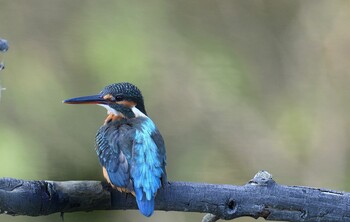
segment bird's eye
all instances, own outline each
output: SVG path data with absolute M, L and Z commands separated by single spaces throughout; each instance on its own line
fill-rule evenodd
M 123 96 L 119 95 L 118 94 L 115 98 L 116 101 L 122 101 L 124 99 Z

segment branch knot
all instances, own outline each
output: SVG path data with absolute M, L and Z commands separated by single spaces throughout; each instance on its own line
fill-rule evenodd
M 249 181 L 249 184 L 252 185 L 266 186 L 274 184 L 275 182 L 272 178 L 272 174 L 264 170 L 260 171 L 254 176 L 254 178 Z

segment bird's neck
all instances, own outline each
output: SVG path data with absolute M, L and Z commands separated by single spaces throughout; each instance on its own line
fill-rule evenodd
M 140 102 L 139 101 L 135 107 L 136 108 L 142 113 L 147 116 L 147 115 L 143 101 Z
M 143 111 L 141 111 L 136 107 L 132 107 L 131 109 L 135 116 L 136 117 L 147 117 L 147 114 L 142 112 Z
M 107 124 L 113 121 L 119 121 L 123 119 L 128 119 L 141 117 L 148 118 L 146 115 L 137 108 L 135 107 L 130 108 L 130 110 L 132 112 L 128 112 L 128 115 L 126 115 L 121 112 L 116 112 L 118 111 L 108 109 L 107 115 L 108 113 L 108 115 L 104 122 L 106 124 Z

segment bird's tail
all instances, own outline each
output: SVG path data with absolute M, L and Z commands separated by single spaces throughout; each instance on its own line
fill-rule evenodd
M 136 199 L 138 207 L 141 213 L 145 216 L 149 217 L 153 214 L 154 208 L 154 197 L 153 195 L 149 201 L 146 197 L 146 195 L 143 191 L 142 187 L 140 188 L 135 188 Z

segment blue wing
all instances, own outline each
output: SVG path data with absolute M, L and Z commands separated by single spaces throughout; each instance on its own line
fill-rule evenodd
M 99 158 L 101 164 L 106 170 L 108 174 L 110 180 L 112 184 L 118 187 L 128 188 L 131 192 L 133 188 L 131 184 L 132 182 L 130 176 L 130 167 L 129 163 L 131 156 L 131 148 L 132 144 L 130 139 L 127 135 L 127 133 L 131 128 L 130 126 L 119 121 L 111 124 L 107 124 L 102 126 L 99 130 L 96 136 L 96 145 L 97 143 L 96 151 Z
M 165 144 L 163 139 L 158 129 L 156 129 L 154 133 L 151 136 L 153 140 L 158 148 L 159 159 L 160 158 L 162 163 L 162 165 L 161 163 L 163 172 L 161 179 L 162 185 L 165 186 L 167 182 L 167 176 L 165 166 L 166 168 L 166 155 Z

